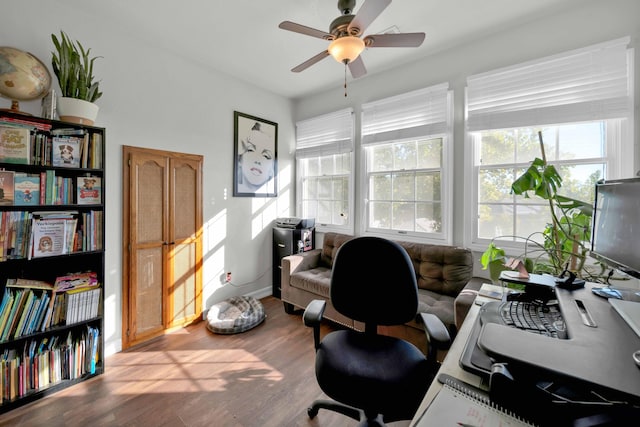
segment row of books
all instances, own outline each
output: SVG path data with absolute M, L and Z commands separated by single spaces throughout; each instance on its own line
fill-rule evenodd
M 102 134 L 98 132 L 90 133 L 83 129 L 73 128 L 46 130 L 40 129 L 32 124 L 18 123 L 0 117 L 0 162 L 9 163 L 60 167 L 83 168 L 101 168 L 103 163 L 102 154 Z
M 30 174 L 5 170 L 0 170 L 0 205 L 18 205 L 22 206 L 71 204 L 75 203 L 80 205 L 95 204 L 100 204 L 102 200 L 101 178 L 96 176 L 81 176 L 73 178 L 68 178 L 57 175 L 54 170 L 49 170 L 36 174 Z
M 103 246 L 103 239 L 104 215 L 103 211 L 91 211 L 80 213 L 76 211 L 31 212 L 27 211 L 2 211 L 0 215 L 0 261 L 5 261 L 9 259 L 28 259 L 68 254 L 72 252 L 102 250 Z
M 99 343 L 100 331 L 96 328 L 87 325 L 86 330 L 74 334 L 70 331 L 64 336 L 56 335 L 38 340 L 32 340 L 25 343 L 24 349 L 6 349 L 0 357 L 0 404 L 5 404 L 33 392 L 38 391 L 65 380 L 72 380 L 95 373 L 99 355 Z
M 58 277 L 53 285 L 41 280 L 20 279 L 8 279 L 3 297 L 0 303 L 0 342 L 13 340 L 39 332 L 43 332 L 54 326 L 69 325 L 98 317 L 99 312 L 101 289 L 95 272 L 84 272 Z
M 80 272 L 58 277 L 54 284 L 54 292 L 53 311 L 50 326 L 56 326 L 69 325 L 87 320 L 93 319 L 99 315 L 100 299 L 102 290 L 99 284 L 96 272 Z

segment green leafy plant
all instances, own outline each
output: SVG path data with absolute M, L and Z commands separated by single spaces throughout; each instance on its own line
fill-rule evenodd
M 52 66 L 62 92 L 62 96 L 84 100 L 93 103 L 103 95 L 99 90 L 99 81 L 95 81 L 93 73 L 94 62 L 98 57 L 89 58 L 91 49 L 85 49 L 80 42 L 71 40 L 62 30 L 60 34 L 60 39 L 54 34 L 51 35 L 56 51 L 52 52 Z
M 532 194 L 547 201 L 551 219 L 544 229 L 527 236 L 516 238 L 524 242 L 524 253 L 519 257 L 523 262 L 528 272 L 541 274 L 545 272 L 559 277 L 567 268 L 579 277 L 596 282 L 605 270 L 593 272 L 593 268 L 587 268 L 586 262 L 589 250 L 588 246 L 591 234 L 592 205 L 588 203 L 557 194 L 562 185 L 562 178 L 555 167 L 547 163 L 541 131 L 538 137 L 543 158 L 535 158 L 524 173 L 515 180 L 511 187 L 511 193 L 528 198 Z M 491 280 L 497 281 L 501 271 L 507 269 L 504 265 L 506 257 L 505 250 L 496 246 L 495 237 L 482 255 L 481 262 L 483 269 L 489 269 Z

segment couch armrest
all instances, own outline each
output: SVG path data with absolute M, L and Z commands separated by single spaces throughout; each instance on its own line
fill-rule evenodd
M 456 327 L 459 330 L 471 307 L 474 302 L 479 290 L 484 283 L 491 283 L 491 280 L 478 277 L 472 277 L 455 299 L 454 306 L 454 312 Z
M 322 249 L 315 249 L 310 251 L 298 254 L 289 255 L 281 259 L 281 291 L 283 295 L 287 295 L 290 283 L 290 275 L 298 271 L 310 270 L 310 269 L 315 268 L 319 265 Z

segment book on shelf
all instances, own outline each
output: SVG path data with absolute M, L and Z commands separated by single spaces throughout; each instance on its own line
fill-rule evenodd
M 69 273 L 69 274 L 57 277 L 54 283 L 54 289 L 58 292 L 63 292 L 76 289 L 80 289 L 93 288 L 99 284 L 96 272 L 89 271 L 85 272 Z
M 79 128 L 70 127 L 68 128 L 57 128 L 50 131 L 51 135 L 56 136 L 84 136 L 87 132 L 86 130 Z
M 91 134 L 91 138 L 87 152 L 86 164 L 83 165 L 83 167 L 96 169 L 102 167 L 103 160 L 102 157 L 102 150 L 103 138 L 101 133 L 96 132 Z
M 8 116 L 2 116 L 0 119 L 0 125 L 3 125 L 15 127 L 22 127 L 26 128 L 30 130 L 38 130 L 47 132 L 51 130 L 52 126 L 50 123 L 43 122 L 30 120 L 26 117 L 25 119 L 16 117 Z
M 29 128 L 0 125 L 0 162 L 19 164 L 30 164 L 30 149 L 31 143 L 30 132 Z
M 14 199 L 14 171 L 0 170 L 0 205 L 13 205 Z
M 11 401 L 64 380 L 73 380 L 88 374 L 95 374 L 99 357 L 98 347 L 100 332 L 97 328 L 87 326 L 86 330 L 62 333 L 40 339 L 31 339 L 26 342 L 23 350 L 13 349 L 5 351 L 0 360 L 0 403 Z
M 24 173 L 16 173 L 14 177 L 14 205 L 40 205 L 40 175 L 28 175 Z
M 80 146 L 83 139 L 75 136 L 53 136 L 52 141 L 52 158 L 51 162 L 52 166 L 63 167 L 80 167 L 80 159 L 81 155 L 80 150 Z
M 7 280 L 3 299 L 1 304 L 3 313 L 0 317 L 0 339 L 4 340 L 13 338 L 14 339 L 30 334 L 36 331 L 43 330 L 43 324 L 46 312 L 50 302 L 53 285 L 45 281 L 32 279 L 25 279 L 21 278 L 15 279 L 11 278 Z M 7 316 L 5 312 L 9 313 Z
M 34 212 L 32 219 L 29 259 L 33 258 L 53 256 L 71 253 L 74 247 L 74 240 L 76 235 L 77 217 L 77 212 L 64 212 L 38 213 Z
M 91 319 L 96 317 L 100 314 L 99 309 L 100 305 L 101 289 L 96 272 L 91 271 L 87 272 L 70 273 L 66 275 L 57 277 L 54 283 L 54 289 L 49 309 L 45 317 L 45 325 L 50 326 L 66 325 Z
M 30 231 L 31 217 L 31 213 L 26 211 L 2 211 L 0 217 L 0 261 L 5 261 L 8 259 L 17 259 L 26 258 Z
M 16 278 L 7 279 L 6 286 L 7 287 L 29 288 L 34 289 L 53 290 L 55 285 L 43 280 L 34 279 Z
M 83 177 L 77 177 L 77 204 L 81 205 L 88 204 L 100 204 L 102 201 L 102 197 L 101 178 L 94 176 L 87 176 Z
M 66 324 L 71 324 L 91 319 L 98 316 L 98 309 L 101 292 L 101 288 L 96 285 L 95 287 L 80 288 L 68 290 L 66 293 Z
M 52 89 L 42 98 L 41 103 L 41 114 L 43 118 L 52 120 L 56 118 L 57 105 L 56 104 L 57 99 L 55 90 Z

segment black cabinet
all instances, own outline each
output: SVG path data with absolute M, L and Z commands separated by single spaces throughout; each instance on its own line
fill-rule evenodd
M 273 229 L 273 287 L 272 294 L 279 299 L 281 296 L 281 259 L 286 256 L 300 252 L 305 252 L 314 249 L 315 245 L 315 228 L 288 228 L 275 226 Z

